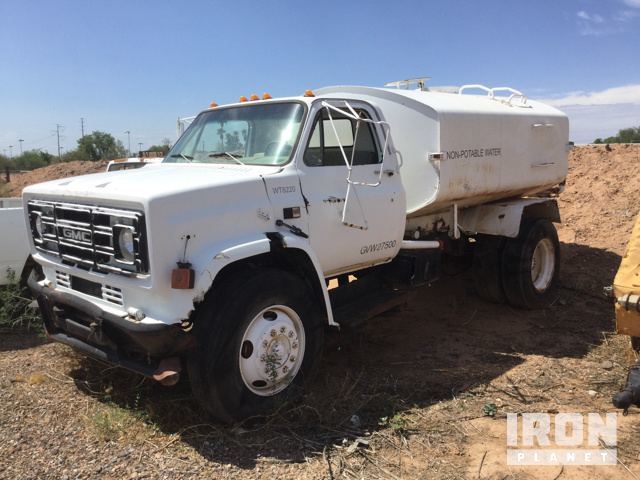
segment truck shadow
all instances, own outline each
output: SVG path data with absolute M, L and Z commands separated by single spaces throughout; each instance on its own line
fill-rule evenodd
M 8 329 L 0 329 L 0 352 L 20 350 L 34 348 L 49 342 L 44 333 L 22 329 L 6 328 Z
M 376 431 L 385 420 L 410 408 L 425 407 L 488 383 L 524 362 L 527 355 L 581 358 L 603 341 L 603 333 L 614 330 L 611 301 L 602 294 L 602 288 L 611 284 L 621 258 L 616 254 L 582 245 L 562 244 L 563 268 L 558 296 L 551 307 L 538 311 L 523 311 L 484 302 L 475 295 L 468 271 L 444 278 L 432 286 L 419 291 L 407 305 L 373 319 L 357 331 L 330 334 L 318 376 L 308 387 L 308 392 L 301 403 L 285 405 L 273 415 L 231 427 L 208 423 L 190 395 L 187 384 L 168 389 L 146 382 L 139 387 L 140 377 L 112 370 L 104 375 L 104 367 L 84 358 L 71 375 L 84 392 L 127 408 L 138 408 L 151 423 L 165 433 L 180 435 L 180 440 L 196 449 L 204 459 L 251 469 L 262 456 L 303 463 L 306 457 L 317 455 L 327 446 L 339 444 Z M 96 394 L 109 386 L 109 398 Z

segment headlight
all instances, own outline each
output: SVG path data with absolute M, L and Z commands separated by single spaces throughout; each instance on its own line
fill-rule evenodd
M 34 224 L 35 229 L 37 234 L 39 238 L 42 238 L 43 234 L 43 230 L 42 219 L 41 215 L 35 215 Z
M 121 228 L 118 237 L 118 243 L 119 249 L 122 259 L 128 262 L 132 262 L 135 260 L 134 243 L 133 233 L 130 229 L 126 228 Z

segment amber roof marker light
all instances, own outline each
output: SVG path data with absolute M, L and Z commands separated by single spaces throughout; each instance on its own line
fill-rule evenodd
M 256 94 L 251 94 L 249 98 L 250 101 L 256 101 L 260 99 L 258 95 Z
M 212 101 L 209 106 L 209 108 L 214 108 L 218 106 L 218 105 L 219 104 L 214 101 Z
M 264 100 L 272 99 L 272 96 L 268 93 L 264 92 L 266 93 L 263 93 L 262 98 Z
M 239 102 L 243 103 L 248 101 L 247 97 L 246 96 L 242 96 L 239 98 Z
M 315 95 L 313 91 L 309 89 L 306 89 L 304 93 L 304 97 L 315 97 Z

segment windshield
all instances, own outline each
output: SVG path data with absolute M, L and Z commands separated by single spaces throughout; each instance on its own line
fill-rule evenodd
M 282 102 L 214 109 L 200 114 L 165 157 L 164 163 L 228 163 L 256 165 L 283 165 L 289 161 L 298 138 L 304 116 L 305 106 L 296 102 Z

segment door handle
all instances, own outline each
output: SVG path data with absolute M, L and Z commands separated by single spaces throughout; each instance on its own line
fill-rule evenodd
M 386 169 L 381 172 L 384 174 L 385 174 L 390 177 L 394 175 L 395 174 L 395 170 L 391 169 Z M 375 175 L 379 175 L 380 174 L 380 170 L 377 170 L 373 172 Z

